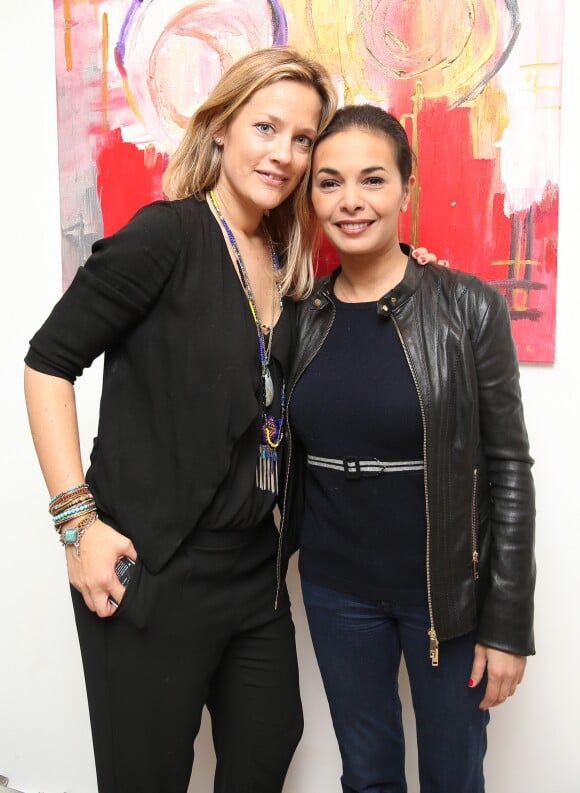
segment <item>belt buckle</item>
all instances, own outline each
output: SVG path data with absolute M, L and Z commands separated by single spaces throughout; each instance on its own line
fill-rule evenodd
M 360 461 L 358 457 L 354 456 L 344 456 L 343 459 L 343 466 L 346 479 L 360 479 L 362 475 L 360 467 Z

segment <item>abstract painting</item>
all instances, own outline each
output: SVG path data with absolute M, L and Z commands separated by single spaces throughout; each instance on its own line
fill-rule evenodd
M 554 356 L 558 196 L 562 0 L 395 0 L 134 0 L 55 0 L 56 67 L 64 288 L 87 257 L 93 240 L 119 229 L 141 205 L 162 196 L 161 179 L 168 158 L 178 142 L 189 117 L 208 94 L 220 74 L 237 58 L 256 48 L 288 44 L 325 64 L 331 73 L 343 103 L 371 101 L 396 114 L 406 128 L 417 156 L 417 182 L 402 230 L 403 238 L 429 248 L 456 267 L 480 276 L 504 292 L 510 309 L 513 333 L 521 362 L 553 362 Z M 327 271 L 335 262 L 334 252 L 325 246 L 319 254 L 319 272 Z

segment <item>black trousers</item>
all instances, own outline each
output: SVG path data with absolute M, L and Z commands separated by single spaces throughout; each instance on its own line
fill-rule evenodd
M 116 615 L 103 620 L 87 609 L 78 591 L 72 590 L 86 681 L 99 789 L 100 793 L 186 793 L 193 763 L 193 743 L 199 729 L 204 704 L 210 710 L 217 763 L 214 793 L 280 793 L 288 766 L 303 730 L 294 631 L 286 589 L 274 611 L 276 531 L 271 521 L 250 533 L 194 534 L 160 573 L 152 576 L 139 561 Z

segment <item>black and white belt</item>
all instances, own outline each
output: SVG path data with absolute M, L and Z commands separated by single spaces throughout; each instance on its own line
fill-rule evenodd
M 424 470 L 424 460 L 408 460 L 384 461 L 376 458 L 364 459 L 354 456 L 346 456 L 342 458 L 327 458 L 309 454 L 306 461 L 309 465 L 343 472 L 347 479 L 358 479 L 364 477 L 375 477 L 385 473 L 393 473 Z

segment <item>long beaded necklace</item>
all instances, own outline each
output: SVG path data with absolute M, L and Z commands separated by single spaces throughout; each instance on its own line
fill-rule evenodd
M 282 309 L 280 288 L 276 280 L 276 273 L 279 268 L 279 260 L 270 235 L 264 226 L 272 263 L 272 326 L 264 325 L 260 319 L 247 270 L 233 232 L 219 208 L 214 190 L 209 190 L 209 196 L 214 209 L 225 231 L 235 256 L 242 284 L 254 321 L 257 333 L 261 380 L 261 396 L 262 418 L 256 475 L 256 487 L 276 493 L 278 488 L 277 450 L 283 439 L 283 426 L 285 410 L 285 385 L 282 381 L 280 397 L 280 419 L 265 411 L 273 402 L 274 394 L 274 386 L 270 368 L 270 357 L 274 332 L 274 324 L 276 297 Z M 265 332 L 269 329 L 268 341 L 266 343 Z

